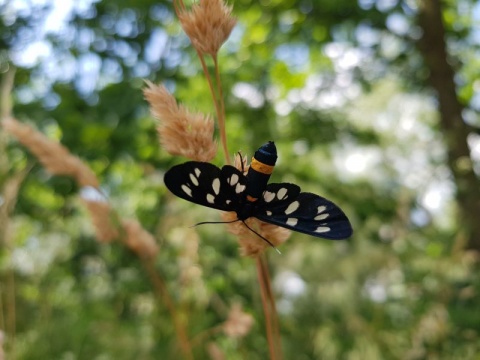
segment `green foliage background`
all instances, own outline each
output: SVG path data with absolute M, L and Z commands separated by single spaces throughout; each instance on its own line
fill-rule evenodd
M 427 80 L 429 73 L 415 44 L 421 35 L 416 21 L 420 5 L 414 1 L 279 0 L 261 1 L 239 0 L 232 3 L 239 23 L 219 55 L 227 110 L 227 132 L 230 151 L 251 154 L 264 142 L 275 139 L 280 159 L 271 181 L 289 181 L 335 201 L 351 217 L 355 235 L 346 242 L 328 242 L 296 233 L 281 247 L 282 255 L 269 254 L 279 311 L 284 359 L 476 359 L 480 350 L 480 281 L 477 264 L 478 250 L 463 251 L 464 225 L 456 218 L 455 185 L 447 165 L 445 135 L 439 130 L 436 100 Z M 193 109 L 213 113 L 212 103 L 196 56 L 175 18 L 170 1 L 121 1 L 78 2 L 60 31 L 41 33 L 53 2 L 23 6 L 20 1 L 0 1 L 0 71 L 3 75 L 14 63 L 17 69 L 13 94 L 15 116 L 57 140 L 88 163 L 102 181 L 102 187 L 120 216 L 137 218 L 156 237 L 161 249 L 155 263 L 184 318 L 188 318 L 189 336 L 193 339 L 226 320 L 227 309 L 237 301 L 256 319 L 253 329 L 244 339 L 232 339 L 216 331 L 195 346 L 195 359 L 208 359 L 206 343 L 215 342 L 229 359 L 264 359 L 269 356 L 254 261 L 239 256 L 236 241 L 222 225 L 188 228 L 196 222 L 218 220 L 218 214 L 172 197 L 163 186 L 163 172 L 186 159 L 174 158 L 159 147 L 154 121 L 142 96 L 145 79 L 165 83 L 180 101 Z M 168 310 L 156 299 L 141 262 L 119 243 L 103 244 L 96 241 L 90 221 L 79 199 L 79 189 L 71 179 L 49 175 L 26 150 L 12 140 L 1 155 L 0 187 L 26 167 L 32 166 L 21 186 L 11 221 L 13 241 L 0 243 L 0 327 L 5 334 L 4 350 L 19 359 L 178 359 L 177 339 Z M 478 124 L 478 36 L 479 6 L 473 0 L 444 1 L 443 14 L 451 61 L 456 71 L 458 93 L 470 125 Z M 49 53 L 24 59 L 34 42 L 48 43 Z M 6 319 L 15 306 L 15 332 Z M 472 147 L 479 141 L 472 130 Z M 215 164 L 223 164 L 220 152 Z

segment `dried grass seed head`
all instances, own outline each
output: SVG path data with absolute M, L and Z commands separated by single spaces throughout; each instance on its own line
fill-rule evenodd
M 12 118 L 7 118 L 0 123 L 7 132 L 16 137 L 18 141 L 28 148 L 33 155 L 35 155 L 45 168 L 51 173 L 55 175 L 64 175 L 73 177 L 80 186 L 86 186 L 99 187 L 99 182 L 92 170 L 77 157 L 71 154 L 63 145 L 51 140 L 41 133 L 33 128 L 18 121 Z
M 143 90 L 145 97 L 149 103 L 152 115 L 159 120 L 158 131 L 161 145 L 166 151 L 172 155 L 181 155 L 193 160 L 207 162 L 211 160 L 215 157 L 217 150 L 217 143 L 213 140 L 214 132 L 214 121 L 210 116 L 191 112 L 182 105 L 178 105 L 175 99 L 163 85 L 156 85 L 147 81 L 147 88 Z
M 249 166 L 247 162 L 247 156 L 240 155 L 242 154 L 240 153 L 236 153 L 234 157 L 234 162 L 233 166 L 244 173 L 245 176 L 248 172 Z
M 112 221 L 112 210 L 110 206 L 107 202 L 101 201 L 91 200 L 83 198 L 82 199 L 90 215 L 95 231 L 97 239 L 101 242 L 111 242 L 119 237 L 119 232 L 117 228 Z
M 149 258 L 154 257 L 158 253 L 159 249 L 154 237 L 150 233 L 144 229 L 140 223 L 136 220 L 131 219 L 127 219 L 122 221 L 123 228 L 125 231 L 125 235 L 123 239 L 126 245 L 134 252 L 141 257 Z
M 239 338 L 243 337 L 249 333 L 254 323 L 253 317 L 249 314 L 243 311 L 241 304 L 235 303 L 230 309 L 227 321 L 223 325 L 223 330 L 226 335 L 232 338 Z
M 221 349 L 220 346 L 213 342 L 209 342 L 206 346 L 206 349 L 209 355 L 211 360 L 225 360 L 227 359 L 224 353 Z
M 241 221 L 239 221 L 226 224 L 228 230 L 231 234 L 236 235 L 240 246 L 240 252 L 242 256 L 257 257 L 263 253 L 266 249 L 271 248 L 271 245 L 247 228 Z M 291 234 L 290 230 L 271 224 L 266 223 L 255 218 L 248 218 L 245 222 L 248 226 L 256 231 L 276 247 L 286 241 Z M 237 214 L 234 212 L 222 212 L 222 220 L 228 222 L 237 219 Z
M 236 23 L 236 19 L 231 15 L 232 11 L 232 6 L 228 6 L 223 0 L 200 0 L 199 2 L 192 5 L 190 10 L 187 10 L 181 1 L 177 2 L 176 7 L 177 15 L 184 30 L 190 39 L 193 45 L 200 53 L 209 54 L 214 57 L 218 52 L 223 43 L 227 40 L 232 30 Z

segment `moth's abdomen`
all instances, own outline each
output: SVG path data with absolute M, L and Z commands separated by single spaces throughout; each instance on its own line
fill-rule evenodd
M 272 174 L 277 158 L 277 151 L 274 142 L 270 141 L 269 142 L 260 147 L 255 153 L 250 165 L 247 175 L 247 200 L 254 202 L 262 195 L 266 187 L 271 174 Z

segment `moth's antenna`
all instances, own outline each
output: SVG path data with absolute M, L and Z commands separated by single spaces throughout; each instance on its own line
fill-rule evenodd
M 238 221 L 242 221 L 243 224 L 251 231 L 263 240 L 265 241 L 281 255 L 281 252 L 267 239 L 261 235 L 256 231 L 247 225 L 245 221 L 238 219 L 230 221 L 215 221 L 211 222 L 209 221 L 205 222 L 201 222 L 190 226 L 190 228 L 206 224 L 226 224 L 233 223 Z
M 226 224 L 233 223 L 241 220 L 239 219 L 235 219 L 237 220 L 227 221 L 215 221 L 209 222 L 211 221 L 201 222 L 197 223 L 191 226 L 190 227 L 190 228 L 195 227 L 200 225 L 209 224 Z
M 241 153 L 239 150 L 238 154 L 240 158 L 240 162 L 242 167 L 242 173 L 246 172 L 244 171 L 244 167 L 243 158 Z
M 240 159 L 241 167 L 241 171 L 243 175 L 245 172 L 243 157 L 241 151 L 238 151 L 237 153 Z
M 243 224 L 251 231 L 265 241 L 281 255 L 281 252 L 267 239 L 261 235 L 256 231 L 247 225 L 245 221 L 242 220 Z

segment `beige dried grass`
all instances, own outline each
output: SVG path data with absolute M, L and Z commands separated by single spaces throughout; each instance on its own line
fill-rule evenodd
M 206 347 L 206 348 L 211 360 L 225 360 L 227 359 L 224 353 L 221 349 L 217 344 L 213 342 L 209 342 Z
M 198 253 L 199 245 L 199 237 L 197 232 L 193 229 L 188 229 L 186 234 L 185 241 L 182 241 L 181 245 L 182 247 L 178 256 L 177 261 L 179 269 L 179 281 L 182 286 L 187 287 L 191 287 L 202 282 L 201 278 L 202 274 L 202 270 L 199 266 L 199 257 Z
M 95 230 L 96 237 L 100 242 L 104 242 L 106 243 L 111 242 L 119 237 L 119 231 L 117 226 L 113 224 L 112 220 L 115 214 L 113 212 L 109 204 L 103 201 L 89 200 L 82 198 L 82 200 L 89 213 L 91 220 Z
M 145 97 L 149 103 L 152 115 L 159 120 L 158 130 L 161 146 L 168 152 L 173 155 L 181 155 L 193 160 L 206 162 L 211 160 L 215 157 L 217 150 L 217 143 L 213 140 L 214 132 L 214 121 L 209 115 L 205 115 L 198 113 L 193 113 L 183 106 L 178 104 L 174 98 L 163 85 L 156 85 L 147 81 L 147 88 L 143 90 Z
M 117 239 L 121 239 L 127 247 L 141 257 L 154 257 L 158 252 L 158 247 L 154 238 L 150 233 L 145 230 L 137 220 L 129 219 L 123 220 L 119 219 L 117 214 L 111 207 L 108 202 L 104 201 L 91 200 L 83 198 L 83 201 L 89 213 L 94 226 L 97 239 L 101 242 L 111 242 Z
M 226 321 L 223 325 L 223 332 L 228 336 L 232 338 L 240 338 L 246 336 L 250 331 L 254 323 L 254 319 L 253 316 L 243 311 L 241 304 L 235 302 L 232 306 L 229 312 L 228 317 Z
M 30 150 L 39 160 L 46 169 L 51 173 L 55 175 L 64 175 L 73 177 L 80 186 L 90 186 L 98 188 L 100 183 L 91 169 L 77 157 L 72 155 L 63 145 L 51 140 L 41 133 L 29 126 L 18 121 L 13 118 L 6 118 L 1 123 L 5 131 L 17 138 L 17 140 Z
M 156 256 L 159 250 L 154 237 L 142 227 L 140 223 L 136 220 L 131 219 L 127 219 L 122 221 L 122 226 L 125 231 L 125 235 L 123 238 L 124 243 L 134 252 L 139 256 L 143 258 L 152 258 Z
M 176 12 L 182 27 L 197 51 L 202 54 L 209 54 L 215 58 L 220 48 L 227 39 L 236 23 L 236 19 L 232 15 L 232 6 L 228 6 L 223 0 L 201 0 L 197 3 L 193 4 L 190 9 L 186 8 L 181 0 L 175 3 Z
M 241 221 L 237 221 L 227 224 L 226 224 L 229 232 L 237 237 L 240 247 L 240 252 L 242 256 L 258 257 L 268 248 L 272 246 L 250 230 Z M 290 230 L 271 224 L 266 223 L 255 218 L 248 218 L 245 222 L 247 225 L 269 241 L 270 243 L 276 247 L 286 241 L 290 235 Z M 225 212 L 221 215 L 223 221 L 227 222 L 236 220 L 238 215 L 234 212 Z
M 244 175 L 246 175 L 248 171 L 249 167 L 249 165 L 247 161 L 247 157 L 240 154 L 236 154 L 235 153 L 233 166 L 244 173 Z
M 88 187 L 99 188 L 99 182 L 92 170 L 77 157 L 73 155 L 62 145 L 49 139 L 44 135 L 31 127 L 11 118 L 7 118 L 2 121 L 3 128 L 31 151 L 48 171 L 56 175 L 64 175 L 73 177 L 80 187 Z M 81 198 L 88 211 L 95 229 L 97 239 L 101 242 L 110 242 L 120 237 L 120 233 L 124 233 L 125 244 L 141 257 L 151 257 L 157 254 L 158 248 L 152 235 L 145 230 L 136 220 L 123 220 L 120 225 L 115 223 L 116 214 L 107 201 L 100 201 Z

